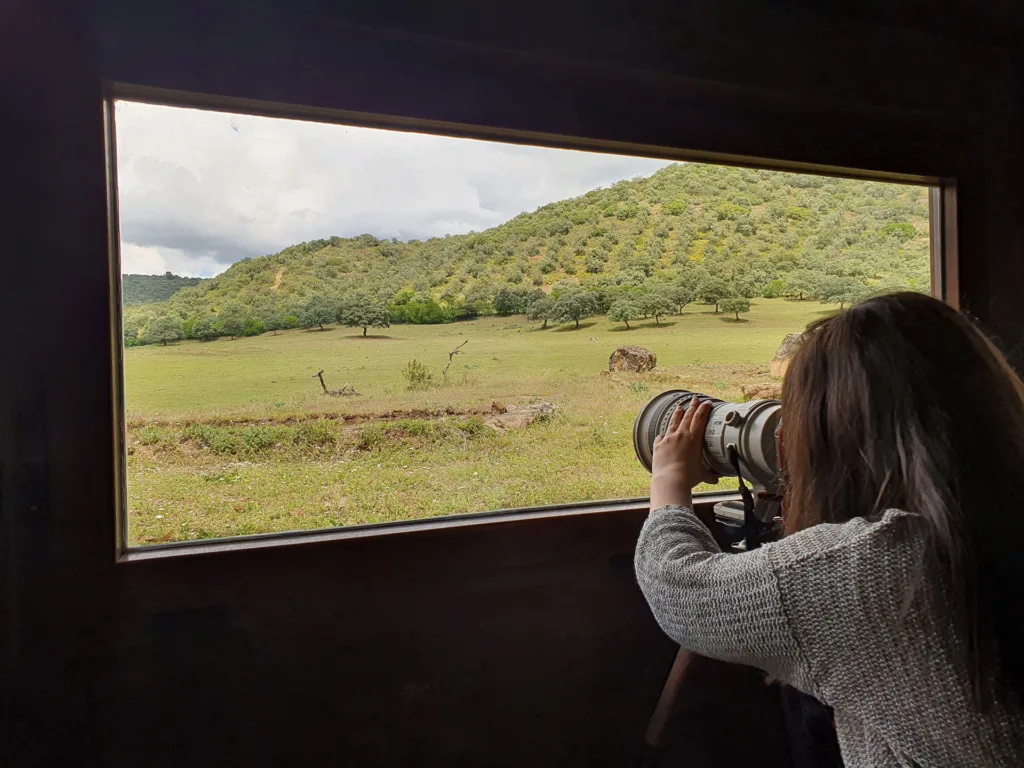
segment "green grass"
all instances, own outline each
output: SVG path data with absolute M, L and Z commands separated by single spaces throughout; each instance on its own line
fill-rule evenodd
M 442 326 L 397 326 L 368 339 L 344 328 L 127 349 L 125 363 L 129 432 L 129 539 L 134 544 L 385 521 L 564 502 L 645 495 L 649 477 L 634 458 L 630 428 L 638 408 L 659 390 L 682 387 L 706 390 L 722 398 L 739 398 L 742 384 L 768 380 L 767 364 L 784 335 L 835 309 L 811 302 L 757 299 L 739 324 L 698 304 L 661 323 L 641 322 L 628 331 L 602 317 L 586 320 L 581 328 L 560 327 L 543 330 L 521 318 L 493 318 Z M 559 408 L 552 421 L 498 434 L 481 420 L 496 402 L 508 405 L 547 400 Z M 606 375 L 609 354 L 620 344 L 641 344 L 658 354 L 658 372 L 641 375 Z M 449 384 L 410 392 L 401 373 L 412 358 L 434 369 L 438 382 L 449 351 L 465 339 L 470 340 L 449 368 Z M 360 397 L 325 397 L 314 374 L 322 368 L 329 388 L 351 383 Z

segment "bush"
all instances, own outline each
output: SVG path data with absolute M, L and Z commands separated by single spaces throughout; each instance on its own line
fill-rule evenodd
M 417 360 L 415 359 L 409 361 L 406 367 L 401 373 L 406 382 L 408 389 L 412 390 L 428 388 L 435 385 L 435 377 L 432 371 L 428 367 Z
M 266 328 L 263 320 L 253 317 L 249 317 L 245 321 L 241 335 L 246 337 L 257 336 L 265 332 Z
M 388 439 L 384 425 L 377 423 L 372 423 L 361 427 L 357 435 L 356 442 L 356 449 L 367 451 L 383 447 L 387 443 Z
M 782 279 L 776 278 L 766 283 L 762 289 L 761 296 L 765 298 L 777 298 L 785 295 L 786 289 L 786 283 Z
M 206 448 L 215 453 L 224 454 L 237 454 L 240 447 L 240 441 L 237 435 L 226 429 L 203 424 L 193 424 L 186 427 L 183 431 L 183 437 L 193 441 L 201 447 Z
M 902 243 L 917 237 L 918 233 L 915 227 L 909 222 L 901 221 L 903 222 L 891 222 L 881 229 L 886 236 L 896 237 Z
M 296 430 L 293 441 L 296 445 L 304 445 L 314 447 L 323 447 L 333 445 L 336 441 L 336 434 L 331 421 L 327 419 L 317 419 L 317 420 L 302 422 Z
M 259 426 L 249 426 L 242 430 L 241 437 L 245 452 L 251 455 L 261 454 L 271 448 L 282 439 L 287 430 L 281 427 Z
M 162 432 L 159 428 L 152 426 L 145 426 L 140 428 L 136 432 L 136 438 L 140 445 L 153 445 L 161 442 Z

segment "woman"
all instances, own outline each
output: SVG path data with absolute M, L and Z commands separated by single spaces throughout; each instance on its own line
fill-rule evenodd
M 748 553 L 724 555 L 692 510 L 691 487 L 712 479 L 700 458 L 710 404 L 677 411 L 654 451 L 650 514 L 639 540 L 635 563 L 639 583 L 661 627 L 685 648 L 715 658 L 754 666 L 831 706 L 846 766 L 1024 766 L 1024 723 L 1019 698 L 1024 689 L 1024 549 L 1020 477 L 1024 476 L 1024 386 L 992 344 L 963 317 L 936 299 L 909 293 L 874 298 L 811 326 L 787 370 L 782 399 L 786 493 L 784 507 L 785 538 Z

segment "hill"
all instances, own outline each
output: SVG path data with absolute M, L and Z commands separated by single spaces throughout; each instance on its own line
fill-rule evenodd
M 898 288 L 929 289 L 927 189 L 919 187 L 688 163 L 671 165 L 648 177 L 629 180 L 525 213 L 487 231 L 420 241 L 381 240 L 369 233 L 352 238 L 335 237 L 298 244 L 273 255 L 242 260 L 217 277 L 176 292 L 165 303 L 126 314 L 126 342 L 136 343 L 154 315 L 171 316 L 187 336 L 242 335 L 332 316 L 343 302 L 358 294 L 389 306 L 395 319 L 413 322 L 441 322 L 495 312 L 522 311 L 541 291 L 555 296 L 580 287 L 598 296 L 597 311 L 606 311 L 617 297 L 638 295 L 665 284 L 690 286 L 690 293 L 717 305 L 716 296 L 814 296 L 844 302 L 868 290 Z M 519 298 L 494 305 L 502 288 Z
M 183 288 L 198 285 L 204 282 L 202 278 L 181 277 L 167 272 L 163 275 L 151 275 L 129 274 L 122 276 L 122 287 L 123 305 L 130 306 L 165 301 Z

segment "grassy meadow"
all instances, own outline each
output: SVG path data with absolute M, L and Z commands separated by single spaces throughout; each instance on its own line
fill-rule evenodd
M 600 316 L 573 326 L 541 328 L 522 317 L 493 317 L 445 325 L 397 325 L 364 338 L 360 330 L 332 326 L 323 331 L 294 330 L 255 337 L 128 348 L 125 352 L 128 453 L 129 542 L 141 544 L 390 521 L 541 504 L 645 496 L 649 477 L 634 457 L 630 429 L 638 408 L 661 389 L 697 388 L 723 398 L 741 398 L 741 385 L 770 380 L 768 363 L 783 337 L 836 308 L 810 301 L 757 298 L 739 322 L 704 305 L 690 305 L 682 315 L 631 323 L 631 331 Z M 556 405 L 555 417 L 519 430 L 496 431 L 484 422 L 500 406 L 544 401 Z M 645 374 L 607 374 L 609 354 L 623 344 L 640 344 L 658 354 L 658 370 Z M 410 391 L 401 372 L 413 358 L 430 367 L 435 385 Z M 315 375 L 321 368 L 329 389 L 352 385 L 360 396 L 326 397 Z M 447 384 L 440 377 L 451 350 L 468 339 L 448 371 Z

